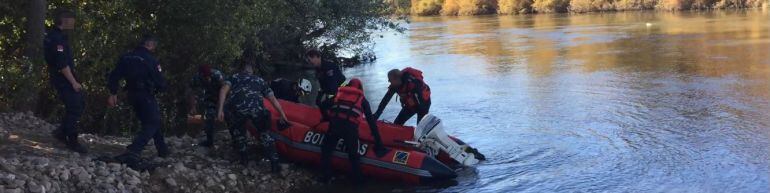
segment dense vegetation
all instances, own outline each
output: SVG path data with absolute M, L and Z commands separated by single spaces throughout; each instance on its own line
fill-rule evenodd
M 501 14 L 551 13 L 556 12 L 586 12 L 609 11 L 642 10 L 654 9 L 663 10 L 719 9 L 732 8 L 751 8 L 766 7 L 770 6 L 770 0 L 412 0 L 408 3 L 404 3 L 408 0 L 390 0 L 391 7 L 401 10 L 400 13 L 406 13 L 402 10 L 410 10 L 410 14 L 421 15 L 469 15 L 492 14 L 496 13 Z M 405 5 L 411 5 L 410 9 L 407 9 Z
M 183 128 L 186 117 L 185 93 L 188 81 L 199 64 L 209 64 L 229 72 L 229 67 L 245 49 L 255 50 L 261 57 L 260 73 L 270 78 L 277 71 L 291 71 L 303 63 L 301 57 L 305 50 L 311 47 L 320 48 L 324 54 L 330 57 L 343 53 L 361 56 L 366 55 L 373 31 L 400 28 L 390 18 L 389 6 L 382 1 L 376 0 L 355 1 L 341 0 L 236 0 L 222 1 L 200 0 L 120 0 L 101 1 L 67 0 L 4 0 L 0 6 L 0 110 L 34 111 L 38 116 L 50 119 L 57 119 L 62 106 L 48 84 L 45 64 L 40 50 L 42 46 L 43 27 L 52 25 L 51 16 L 56 8 L 65 8 L 76 11 L 77 24 L 71 39 L 80 80 L 84 84 L 87 107 L 81 123 L 83 129 L 90 132 L 107 133 L 128 132 L 137 125 L 129 107 L 125 104 L 116 109 L 106 109 L 105 77 L 107 73 L 115 64 L 119 56 L 137 45 L 138 38 L 144 33 L 154 33 L 161 39 L 157 55 L 172 89 L 160 96 L 165 129 L 179 130 Z

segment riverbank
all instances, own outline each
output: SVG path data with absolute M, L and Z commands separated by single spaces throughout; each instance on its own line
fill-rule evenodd
M 552 13 L 574 13 L 597 12 L 644 10 L 662 10 L 669 11 L 692 10 L 727 9 L 735 9 L 758 8 L 767 9 L 770 5 L 770 0 L 411 0 L 407 8 L 404 4 L 403 0 L 395 0 L 391 3 L 391 7 L 401 14 L 409 14 L 422 16 L 441 15 L 450 16 L 473 15 L 500 14 L 506 15 L 511 14 Z
M 285 192 L 294 191 L 302 185 L 315 184 L 311 173 L 305 169 L 283 164 L 283 171 L 279 174 L 271 174 L 268 162 L 250 163 L 248 167 L 238 164 L 230 149 L 228 134 L 223 131 L 218 133 L 216 146 L 210 150 L 194 146 L 198 140 L 190 137 L 170 137 L 166 139 L 173 152 L 169 158 L 155 158 L 153 161 L 165 164 L 152 172 L 139 172 L 122 165 L 91 161 L 101 155 L 115 155 L 123 151 L 123 147 L 130 142 L 131 138 L 119 137 L 99 136 L 88 134 L 82 134 L 81 139 L 90 149 L 90 155 L 81 155 L 70 151 L 50 137 L 50 132 L 57 127 L 28 113 L 1 113 L 0 118 L 0 171 L 0 192 L 17 193 L 30 192 L 34 193 L 53 192 L 87 192 L 100 193 L 129 192 L 133 193 L 148 192 Z M 148 146 L 143 157 L 155 157 L 154 147 Z

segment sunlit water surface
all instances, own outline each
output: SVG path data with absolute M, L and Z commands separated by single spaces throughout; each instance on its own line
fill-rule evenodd
M 411 66 L 423 70 L 433 93 L 431 113 L 443 119 L 448 132 L 479 148 L 490 159 L 472 168 L 462 170 L 454 183 L 416 186 L 370 182 L 367 192 L 702 192 L 770 192 L 770 46 L 770 16 L 767 11 L 750 11 L 684 12 L 635 12 L 575 15 L 546 15 L 412 18 L 404 34 L 384 33 L 374 49 L 379 59 L 374 63 L 346 70 L 347 76 L 363 78 L 369 100 L 376 106 L 388 86 L 386 74 L 389 69 Z M 400 107 L 394 99 L 381 118 L 393 121 Z M 359 192 L 342 183 L 332 186 L 331 190 Z M 415 125 L 414 118 L 406 124 Z

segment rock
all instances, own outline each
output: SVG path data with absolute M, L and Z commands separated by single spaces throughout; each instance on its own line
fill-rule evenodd
M 131 176 L 140 176 L 140 173 L 139 172 L 134 170 L 130 168 L 127 168 L 126 171 L 127 174 Z
M 235 174 L 228 174 L 228 178 L 233 181 L 237 180 L 237 175 Z
M 32 183 L 28 183 L 28 191 L 29 191 L 33 193 L 41 193 L 45 192 L 45 188 L 44 187 L 33 182 Z
M 13 189 L 5 189 L 4 192 L 7 193 L 22 193 L 22 190 L 17 188 Z
M 173 178 L 169 177 L 170 178 L 166 178 L 165 181 L 168 185 L 172 187 L 176 187 L 177 185 L 176 181 Z
M 63 170 L 59 175 L 59 179 L 63 181 L 65 181 L 69 180 L 70 176 L 70 171 L 68 170 Z
M 78 181 L 82 182 L 86 182 L 90 181 L 92 177 L 93 176 L 86 172 L 82 172 L 77 175 L 77 177 Z
M 141 183 L 141 181 L 138 177 L 134 176 L 129 176 L 129 177 L 126 182 L 131 185 L 136 185 L 140 183 Z
M 185 167 L 183 163 L 179 162 L 181 163 L 178 163 L 174 164 L 174 172 L 176 172 L 180 173 L 184 172 L 188 170 L 189 169 Z

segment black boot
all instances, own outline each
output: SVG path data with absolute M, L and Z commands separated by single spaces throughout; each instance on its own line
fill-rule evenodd
M 160 148 L 157 150 L 158 156 L 158 157 L 163 158 L 167 158 L 169 157 L 171 153 L 169 149 L 168 148 L 168 147 L 164 148 Z
M 208 140 L 201 141 L 203 142 L 198 143 L 198 145 L 203 147 L 210 148 L 213 146 L 213 142 L 212 141 L 207 139 Z
M 88 152 L 87 148 L 83 145 L 79 143 L 77 136 L 78 135 L 73 135 L 75 136 L 71 136 L 67 137 L 66 143 L 68 148 L 73 151 L 83 154 L 89 153 Z
M 129 167 L 136 170 L 138 167 L 141 161 L 139 155 L 131 152 L 126 152 L 122 154 L 115 157 L 113 159 L 123 164 L 125 164 Z

